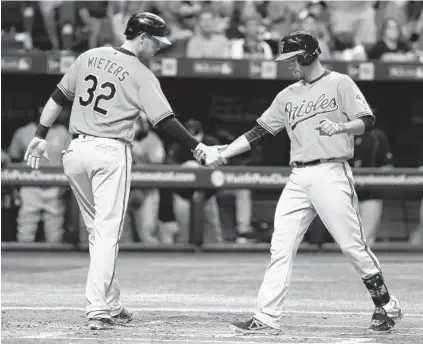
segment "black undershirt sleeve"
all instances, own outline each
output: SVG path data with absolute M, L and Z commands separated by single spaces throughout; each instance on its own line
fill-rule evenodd
M 72 103 L 64 94 L 59 88 L 56 88 L 52 94 L 51 97 L 57 104 L 62 106 L 62 107 L 67 104 L 71 104 Z
M 157 130 L 168 134 L 175 138 L 179 142 L 187 147 L 192 150 L 196 148 L 199 143 L 199 141 L 195 139 L 179 121 L 175 117 L 171 116 L 164 119 L 157 124 Z
M 365 132 L 370 132 L 374 127 L 374 117 L 370 115 L 366 115 L 359 118 L 359 119 L 363 121 L 365 126 Z
M 261 142 L 263 138 L 267 136 L 271 136 L 271 134 L 265 129 L 261 126 L 257 125 L 244 134 L 247 140 L 250 144 L 250 146 L 257 143 Z

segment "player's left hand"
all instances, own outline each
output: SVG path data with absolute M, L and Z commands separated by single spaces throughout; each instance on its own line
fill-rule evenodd
M 39 163 L 42 156 L 48 160 L 49 160 L 46 149 L 47 147 L 47 141 L 37 137 L 34 137 L 29 144 L 26 152 L 24 158 L 25 161 L 27 161 L 27 165 L 34 169 L 38 169 L 39 167 Z
M 343 123 L 339 123 L 333 122 L 329 120 L 323 120 L 321 121 L 320 121 L 318 126 L 315 130 L 319 130 L 319 134 L 322 136 L 330 136 L 346 132 L 346 128 L 344 124 Z
M 226 164 L 227 160 L 221 156 L 220 151 L 224 150 L 228 145 L 218 146 L 207 146 L 201 143 L 200 143 L 193 152 L 194 157 L 197 161 L 206 166 L 215 167 L 219 165 Z

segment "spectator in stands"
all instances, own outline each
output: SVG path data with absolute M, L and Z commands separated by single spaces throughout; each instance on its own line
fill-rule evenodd
M 324 23 L 329 23 L 330 19 L 330 14 L 329 12 L 327 3 L 324 1 L 309 1 L 306 6 L 307 13 L 313 14 L 317 21 Z
M 103 45 L 106 40 L 107 42 L 107 35 L 111 36 L 111 23 L 109 17 L 111 15 L 108 1 L 94 1 L 90 2 L 86 2 L 84 7 L 80 8 L 79 12 L 84 19 L 84 21 L 87 21 L 89 26 L 90 32 L 88 43 L 88 48 L 90 49 Z M 107 30 L 110 32 L 105 32 Z
M 216 27 L 216 32 L 220 33 L 224 33 L 229 28 L 231 20 L 232 15 L 234 11 L 236 5 L 236 1 L 203 1 L 202 4 L 203 11 L 210 11 L 214 13 L 216 17 L 217 22 Z
M 266 11 L 266 17 L 265 22 L 267 22 L 268 32 L 266 35 L 266 40 L 270 45 L 272 49 L 273 54 L 279 53 L 279 43 L 283 36 L 287 34 L 292 31 L 294 22 L 295 22 L 296 14 L 287 6 L 287 2 L 281 1 L 269 1 Z
M 262 38 L 260 34 L 260 16 L 257 14 L 252 16 L 244 18 L 244 23 L 243 30 L 244 38 L 237 39 L 233 42 L 231 50 L 231 57 L 234 59 L 256 59 L 273 60 L 273 55 L 272 50 L 268 44 Z
M 392 151 L 386 134 L 380 128 L 374 128 L 373 130 L 355 138 L 355 155 L 351 163 L 353 167 L 365 167 L 392 168 L 394 164 Z M 366 191 L 358 191 L 359 209 L 362 221 L 363 228 L 368 244 L 373 245 L 376 240 L 376 234 L 379 228 L 381 221 L 383 209 L 383 201 L 380 194 L 376 192 Z
M 169 32 L 168 37 L 173 44 L 164 49 L 161 49 L 159 53 L 170 55 L 177 57 L 185 57 L 188 43 L 193 36 L 198 18 L 199 10 L 202 9 L 198 6 L 191 6 L 185 5 L 173 9 L 173 12 L 167 12 L 164 15 Z
M 411 50 L 410 45 L 402 39 L 401 29 L 399 24 L 397 20 L 393 18 L 389 18 L 385 20 L 382 28 L 380 40 L 373 46 L 368 55 L 370 59 L 379 59 L 383 61 L 411 61 L 415 60 L 416 56 Z
M 410 41 L 412 49 L 418 53 L 420 62 L 423 63 L 423 34 L 422 36 L 423 30 L 423 2 L 413 1 L 408 1 L 408 19 L 409 27 L 408 34 L 409 32 Z
M 20 200 L 19 197 L 19 190 L 15 187 L 7 187 L 2 184 L 1 191 L 1 237 L 2 241 L 16 241 L 16 235 L 15 231 L 16 225 L 17 212 L 19 205 Z M 6 167 L 11 161 L 11 159 L 7 152 L 2 149 L 1 154 L 1 168 Z
M 423 134 L 422 136 L 423 128 L 423 114 L 420 112 L 412 117 L 413 130 L 415 138 L 415 150 L 417 154 L 417 162 L 419 166 L 418 169 L 423 172 Z M 423 197 L 422 197 L 420 206 L 419 217 L 419 222 L 417 226 L 410 236 L 410 243 L 415 246 L 419 245 L 423 245 Z
M 316 16 L 308 11 L 306 10 L 299 14 L 300 28 L 305 31 L 311 32 L 318 40 L 322 52 L 320 58 L 323 60 L 332 59 L 331 49 L 329 47 L 330 39 L 329 32 L 325 29 L 324 24 L 318 21 Z
M 329 6 L 331 22 L 331 26 L 334 36 L 343 41 L 345 37 L 349 37 L 353 38 L 353 46 L 358 46 L 362 45 L 366 48 L 376 43 L 376 27 L 375 18 L 374 1 L 328 1 L 327 4 Z
M 211 12 L 204 12 L 200 14 L 199 19 L 198 26 L 194 35 L 188 42 L 187 47 L 186 56 L 190 58 L 224 58 L 229 56 L 229 43 L 227 39 L 223 34 L 215 33 L 216 16 Z
M 160 243 L 169 245 L 174 243 L 176 241 L 176 237 L 179 231 L 174 212 L 173 201 L 173 191 L 169 189 L 160 189 L 160 195 L 159 214 L 158 219 L 159 217 L 159 231 L 158 229 L 159 239 Z
M 222 194 L 231 194 L 235 196 L 235 214 L 236 226 L 235 231 L 236 233 L 235 242 L 240 244 L 256 242 L 256 237 L 252 223 L 252 204 L 253 202 L 251 189 L 228 189 L 222 190 Z M 229 164 L 231 165 L 250 166 L 259 164 L 261 156 L 261 145 L 256 145 L 250 151 L 237 156 L 232 159 Z M 220 142 L 228 144 L 236 139 L 236 136 L 223 129 L 218 129 L 216 134 Z
M 30 242 L 34 241 L 38 226 L 39 221 L 43 220 L 45 237 L 48 242 L 60 242 L 64 231 L 64 223 L 65 203 L 63 199 L 63 195 L 66 189 L 62 187 L 21 187 L 20 193 L 21 201 L 21 207 L 19 211 L 17 222 L 17 240 L 20 242 Z M 66 126 L 64 125 L 66 112 L 63 110 L 51 128 L 47 136 L 47 150 L 49 162 L 43 157 L 40 162 L 40 166 L 62 166 L 62 150 L 66 149 L 71 141 L 71 137 Z M 27 147 L 37 128 L 38 118 L 34 118 L 34 120 L 17 130 L 12 139 L 9 149 L 9 155 L 14 162 L 23 162 L 24 157 Z M 39 114 L 41 114 L 42 108 L 38 108 Z
M 354 34 L 350 32 L 340 32 L 334 39 L 334 46 L 333 50 L 332 55 L 335 59 L 344 61 L 359 60 L 366 60 L 367 58 L 365 47 L 362 44 L 358 43 L 354 36 Z
M 7 152 L 2 149 L 1 152 L 1 165 L 2 169 L 4 167 L 11 162 L 11 158 L 10 157 L 7 153 Z
M 139 1 L 125 1 L 122 8 L 115 13 L 112 17 L 112 24 L 114 39 L 114 45 L 118 46 L 122 45 L 126 38 L 124 34 L 125 29 L 128 21 L 130 17 L 135 13 L 140 12 L 145 10 L 144 6 L 145 2 Z
M 135 188 L 131 190 L 128 203 L 129 203 L 124 229 L 125 234 L 123 236 L 124 241 L 131 232 L 130 222 L 133 222 L 133 226 L 142 243 L 149 244 L 158 244 L 157 232 L 158 226 L 158 217 L 160 197 L 158 189 L 139 189 Z M 151 128 L 146 116 L 143 113 L 135 123 L 135 134 L 132 151 L 132 156 L 134 165 L 138 166 L 163 163 L 165 159 L 165 152 L 163 144 L 161 140 L 155 132 Z
M 180 2 L 174 1 L 164 2 L 157 2 L 157 5 L 159 8 L 160 15 L 165 19 L 167 28 L 169 29 L 168 37 L 172 44 L 173 45 L 179 41 L 186 41 L 192 37 L 196 22 L 198 18 L 198 14 L 200 9 L 199 5 L 195 6 L 184 5 Z M 185 56 L 186 48 L 185 46 L 184 54 Z
M 235 1 L 237 2 L 234 2 L 232 11 L 227 27 L 225 31 L 225 35 L 229 40 L 233 40 L 238 39 L 243 37 L 243 35 L 240 29 L 242 23 L 241 21 L 242 7 L 243 3 L 239 1 Z
M 189 189 L 182 189 L 175 192 L 173 196 L 173 202 L 174 212 L 178 225 L 179 232 L 178 235 L 178 242 L 183 243 L 189 243 L 190 213 L 190 201 L 195 190 Z M 218 206 L 216 196 L 216 190 L 205 192 L 204 214 L 205 222 L 205 241 L 223 242 L 221 224 Z M 202 167 L 192 158 L 192 153 L 183 148 L 179 142 L 173 142 L 168 150 L 168 162 L 172 164 L 181 164 L 186 167 Z M 213 137 L 205 134 L 201 123 L 194 119 L 190 119 L 184 124 L 188 131 L 198 140 L 207 145 L 213 146 L 220 143 Z
M 420 203 L 419 217 L 417 226 L 411 234 L 410 237 L 409 242 L 414 246 L 423 246 L 423 196 Z M 418 169 L 423 172 L 423 166 L 422 166 Z

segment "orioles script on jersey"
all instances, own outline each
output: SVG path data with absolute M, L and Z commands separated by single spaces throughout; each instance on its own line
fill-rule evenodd
M 338 105 L 334 97 L 331 99 L 327 98 L 325 92 L 318 97 L 316 101 L 311 100 L 306 103 L 306 100 L 303 100 L 301 104 L 298 105 L 291 102 L 287 102 L 285 106 L 285 111 L 289 119 L 293 130 L 297 124 L 319 114 L 335 111 L 338 109 Z

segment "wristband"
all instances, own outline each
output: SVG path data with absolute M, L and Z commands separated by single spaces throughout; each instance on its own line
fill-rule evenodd
M 48 132 L 50 128 L 45 126 L 40 123 L 38 126 L 34 136 L 39 138 L 45 140 Z

